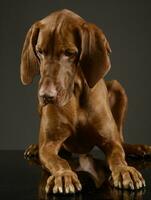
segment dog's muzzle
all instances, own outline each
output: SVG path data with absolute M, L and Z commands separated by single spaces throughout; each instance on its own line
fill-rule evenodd
M 54 104 L 57 100 L 57 95 L 58 93 L 56 87 L 52 84 L 45 85 L 43 84 L 40 89 L 39 92 L 39 98 L 42 104 L 46 105 L 46 104 L 50 103 Z

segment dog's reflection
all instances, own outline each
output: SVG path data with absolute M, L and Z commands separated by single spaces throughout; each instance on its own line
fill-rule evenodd
M 56 195 L 52 194 L 46 195 L 45 191 L 46 181 L 50 175 L 47 171 L 42 170 L 41 178 L 38 189 L 38 194 L 39 200 L 63 200 L 67 199 L 72 200 L 87 200 L 91 199 L 91 200 L 95 199 L 120 200 L 131 200 L 133 199 L 138 200 L 142 200 L 145 193 L 145 189 L 143 189 L 136 191 L 123 190 L 117 189 L 111 186 L 111 182 L 109 180 L 110 173 L 107 166 L 106 165 L 105 161 L 98 159 L 94 158 L 94 156 L 90 155 L 83 155 L 79 157 L 75 157 L 67 156 L 66 158 L 69 162 L 73 169 L 77 171 L 78 176 L 82 184 L 83 188 L 82 192 L 80 193 L 75 194 L 71 195 L 62 195 L 64 194 Z M 151 166 L 151 161 L 146 162 L 142 160 L 134 159 L 129 159 L 128 161 L 131 166 L 134 166 L 139 170 L 146 168 L 150 168 Z M 38 160 L 32 160 L 31 158 L 30 162 L 38 163 Z

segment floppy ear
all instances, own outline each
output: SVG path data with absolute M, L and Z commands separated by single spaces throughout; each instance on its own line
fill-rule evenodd
M 29 30 L 26 36 L 25 41 L 23 47 L 21 58 L 20 72 L 21 74 L 21 80 L 24 85 L 30 84 L 32 81 L 35 75 L 39 73 L 38 58 L 36 56 L 35 50 L 35 46 L 37 42 L 39 31 L 39 29 L 35 23 Z
M 106 75 L 110 68 L 110 62 L 109 53 L 111 53 L 111 50 L 108 42 L 105 36 L 101 30 L 99 28 L 92 24 L 84 23 L 81 29 L 81 46 L 80 65 L 81 67 L 85 77 L 88 84 L 91 88 L 96 84 L 98 80 L 102 78 Z

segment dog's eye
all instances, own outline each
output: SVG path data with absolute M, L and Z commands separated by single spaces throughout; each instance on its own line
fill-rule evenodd
M 77 55 L 77 51 L 71 49 L 67 49 L 64 51 L 64 55 L 68 57 L 73 57 Z

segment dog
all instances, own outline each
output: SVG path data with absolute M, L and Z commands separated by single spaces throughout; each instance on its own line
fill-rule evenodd
M 102 30 L 95 25 L 87 22 L 81 17 L 70 10 L 64 9 L 64 10 L 53 12 L 48 16 L 32 25 L 26 36 L 21 57 L 21 80 L 24 85 L 30 84 L 36 74 L 40 74 L 38 90 L 39 112 L 41 117 L 39 137 L 39 144 L 35 146 L 30 146 L 26 152 L 27 154 L 38 153 L 41 164 L 50 174 L 45 189 L 46 193 L 52 192 L 55 193 L 74 193 L 83 189 L 76 173 L 71 168 L 68 162 L 58 154 L 62 148 L 72 153 L 76 153 L 80 155 L 87 154 L 95 146 L 99 147 L 104 153 L 111 173 L 111 179 L 114 187 L 133 190 L 145 187 L 145 182 L 141 174 L 135 168 L 128 165 L 125 159 L 125 154 L 133 154 L 141 156 L 147 155 L 151 155 L 151 147 L 146 145 L 132 145 L 124 143 L 123 134 L 123 126 L 127 108 L 127 96 L 125 90 L 117 80 L 105 81 L 104 77 L 110 69 L 111 65 L 110 60 L 111 49 L 108 41 Z

